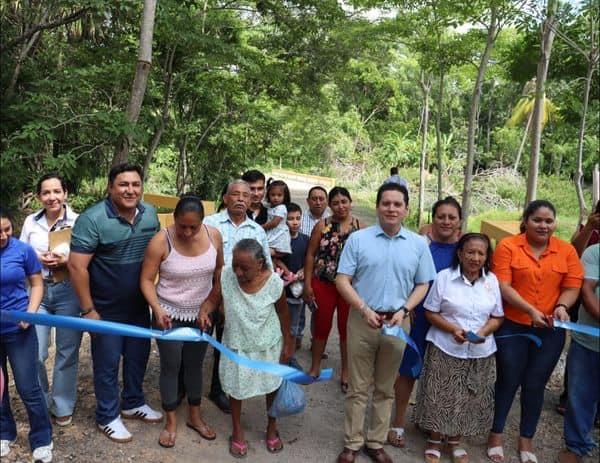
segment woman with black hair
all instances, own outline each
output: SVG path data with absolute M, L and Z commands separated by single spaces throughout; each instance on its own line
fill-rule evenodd
M 502 239 L 494 251 L 493 270 L 499 280 L 505 313 L 505 321 L 497 334 L 504 336 L 498 341 L 494 420 L 488 440 L 487 456 L 493 461 L 499 463 L 504 461 L 502 442 L 504 427 L 516 393 L 519 388 L 521 409 L 518 449 L 521 463 L 538 463 L 533 447 L 533 440 L 543 406 L 545 387 L 561 355 L 565 341 L 565 331 L 552 329 L 552 319 L 569 320 L 568 310 L 577 300 L 583 281 L 583 269 L 576 251 L 572 245 L 553 236 L 556 226 L 556 210 L 553 204 L 545 200 L 536 200 L 529 203 L 523 213 L 521 224 L 521 234 Z M 538 348 L 526 336 L 503 337 L 514 334 L 533 334 L 542 339 L 542 347 Z
M 0 365 L 3 371 L 7 373 L 7 363 L 11 364 L 11 370 L 16 388 L 25 406 L 29 420 L 29 443 L 33 453 L 33 461 L 47 463 L 52 462 L 52 427 L 46 403 L 39 382 L 36 366 L 38 355 L 38 344 L 35 328 L 28 323 L 23 321 L 17 323 L 0 320 Z M 0 208 L 0 308 L 5 311 L 36 313 L 43 298 L 42 268 L 34 249 L 29 245 L 13 237 L 13 229 L 12 216 L 4 209 Z M 11 402 L 8 392 L 8 378 L 5 382 L 0 409 L 0 457 L 3 459 L 8 456 L 17 436 L 17 428 L 11 409 Z M 25 285 L 29 284 L 29 294 Z
M 174 224 L 162 230 L 150 242 L 146 250 L 140 280 L 141 289 L 152 310 L 154 325 L 161 329 L 184 327 L 195 327 L 201 305 L 215 287 L 219 287 L 221 269 L 223 265 L 222 239 L 218 230 L 203 224 L 204 210 L 200 198 L 187 194 L 179 200 L 174 211 Z M 188 398 L 188 417 L 186 425 L 208 440 L 214 440 L 217 434 L 201 419 L 200 408 L 202 393 L 202 365 L 207 346 L 204 342 L 187 342 L 157 341 L 160 354 L 161 371 L 159 380 L 162 405 L 166 415 L 166 424 L 159 437 L 159 446 L 174 447 L 176 437 L 176 409 L 178 405 L 178 381 L 180 366 L 184 366 L 183 381 Z M 158 274 L 158 284 L 154 285 Z
M 418 389 L 415 415 L 416 423 L 430 433 L 424 459 L 428 463 L 436 463 L 440 461 L 442 436 L 447 436 L 453 463 L 468 463 L 468 454 L 460 445 L 460 437 L 481 434 L 491 426 L 494 395 L 496 343 L 492 334 L 501 326 L 503 313 L 499 284 L 494 274 L 490 272 L 492 250 L 488 236 L 477 233 L 469 233 L 462 236 L 457 245 L 452 265 L 438 274 L 424 303 L 427 318 L 431 325 L 426 338 L 429 343 Z
M 42 273 L 44 285 L 44 295 L 39 311 L 46 314 L 79 317 L 79 301 L 69 278 L 65 271 L 70 249 L 69 242 L 64 242 L 51 250 L 49 245 L 50 233 L 73 227 L 78 214 L 67 205 L 68 193 L 65 180 L 58 173 L 50 173 L 41 177 L 36 186 L 37 197 L 43 208 L 26 217 L 19 239 L 33 247 L 42 266 Z M 39 351 L 38 371 L 40 379 L 40 384 L 45 394 L 48 407 L 58 427 L 72 424 L 72 416 L 77 396 L 77 378 L 80 346 L 82 333 L 78 330 L 55 328 L 56 352 L 52 377 L 52 390 L 50 390 L 45 363 L 48 357 L 51 327 L 36 324 L 35 329 L 38 337 Z
M 303 298 L 308 305 L 318 308 L 313 314 L 315 322 L 314 337 L 312 347 L 312 361 L 309 374 L 316 377 L 320 374 L 322 358 L 332 326 L 333 316 L 337 309 L 337 322 L 340 339 L 341 366 L 340 379 L 340 385 L 342 393 L 346 393 L 348 389 L 348 365 L 346 336 L 347 332 L 346 327 L 349 314 L 349 305 L 339 293 L 336 287 L 335 282 L 339 260 L 345 243 L 351 233 L 361 229 L 360 221 L 352 215 L 352 201 L 349 191 L 343 187 L 336 186 L 330 190 L 328 197 L 328 204 L 332 212 L 331 216 L 318 222 L 313 229 L 310 239 L 305 260 L 305 282 Z

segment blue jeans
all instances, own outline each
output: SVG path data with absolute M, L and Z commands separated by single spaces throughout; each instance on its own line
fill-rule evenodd
M 521 386 L 520 402 L 521 406 L 520 427 L 520 437 L 530 438 L 534 436 L 543 406 L 545 387 L 559 358 L 565 343 L 565 331 L 561 329 L 537 328 L 513 322 L 505 319 L 499 330 L 495 333 L 495 337 L 520 333 L 528 333 L 541 337 L 542 345 L 539 349 L 533 342 L 524 337 L 516 337 L 496 340 L 498 348 L 496 355 L 497 377 L 495 388 L 495 407 L 492 433 L 502 433 L 517 390 Z
M 8 334 L 3 334 L 0 338 L 0 360 L 5 377 L 5 387 L 0 408 L 0 439 L 13 441 L 18 436 L 15 421 L 10 406 L 10 400 L 8 390 L 7 359 L 10 363 L 14 377 L 16 388 L 27 411 L 30 426 L 29 439 L 31 450 L 50 444 L 52 440 L 52 427 L 47 407 L 39 381 L 36 369 L 31 367 L 37 363 L 38 345 L 35 330 L 31 325 L 28 329 Z
M 567 367 L 569 380 L 568 385 L 568 399 L 564 422 L 564 430 L 566 446 L 570 451 L 580 456 L 584 456 L 597 446 L 591 436 L 600 397 L 600 353 L 587 349 L 572 339 L 567 361 Z
M 143 391 L 143 382 L 150 350 L 150 340 L 146 339 L 102 334 L 94 334 L 91 341 L 95 393 L 97 402 L 96 413 L 96 422 L 103 426 L 108 424 L 119 416 L 121 408 L 127 410 L 143 405 L 145 401 Z M 122 375 L 123 379 L 123 390 L 121 396 L 121 404 L 119 404 L 119 387 L 118 376 L 121 357 L 123 357 Z
M 40 384 L 45 395 L 49 410 L 56 416 L 62 417 L 72 415 L 77 396 L 77 377 L 81 331 L 61 328 L 56 328 L 56 351 L 53 372 L 52 391 L 50 392 L 49 384 L 45 364 L 48 357 L 49 338 L 51 327 L 40 325 L 35 326 L 39 344 L 39 360 L 38 365 Z M 59 283 L 45 284 L 43 300 L 38 313 L 45 313 L 54 315 L 79 316 L 79 302 L 69 279 Z
M 287 301 L 290 316 L 290 320 L 291 334 L 294 338 L 302 338 L 301 322 L 302 316 L 304 312 L 304 303 L 301 299 L 300 302 L 293 302 L 293 299 L 288 298 Z
M 298 339 L 302 339 L 304 330 L 306 325 L 306 306 L 304 302 L 303 301 L 301 309 L 299 309 L 300 315 L 299 323 L 298 328 L 298 333 L 296 337 Z

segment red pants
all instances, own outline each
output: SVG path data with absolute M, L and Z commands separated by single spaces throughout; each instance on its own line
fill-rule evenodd
M 323 281 L 313 276 L 311 283 L 318 309 L 312 314 L 315 318 L 314 331 L 314 339 L 321 341 L 327 341 L 332 325 L 334 312 L 337 306 L 337 324 L 341 343 L 346 343 L 347 322 L 349 313 L 349 305 L 338 292 L 334 283 Z

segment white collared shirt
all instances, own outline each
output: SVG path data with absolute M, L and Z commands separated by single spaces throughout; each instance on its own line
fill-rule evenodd
M 224 260 L 225 265 L 231 265 L 233 249 L 238 241 L 247 238 L 251 238 L 257 240 L 262 246 L 267 260 L 270 267 L 273 268 L 266 234 L 262 226 L 247 217 L 242 223 L 238 225 L 234 224 L 229 215 L 226 209 L 222 211 L 208 216 L 204 219 L 204 223 L 218 229 L 222 236 Z
M 476 332 L 486 324 L 490 317 L 504 317 L 498 280 L 492 272 L 484 272 L 473 284 L 464 277 L 458 268 L 449 268 L 439 272 L 423 305 L 427 310 L 441 314 L 443 318 L 467 331 Z M 435 326 L 431 326 L 425 338 L 447 354 L 459 358 L 482 358 L 487 357 L 496 351 L 496 345 L 493 335 L 489 335 L 483 344 L 475 344 L 467 342 L 460 344 L 455 341 L 452 334 L 441 330 Z
M 300 232 L 306 235 L 310 238 L 313 229 L 317 222 L 324 219 L 328 218 L 331 214 L 329 209 L 325 209 L 321 217 L 318 218 L 313 216 L 310 210 L 304 210 L 302 214 L 300 228 Z
M 78 216 L 68 205 L 64 205 L 63 216 L 51 227 L 49 226 L 44 209 L 42 209 L 28 216 L 25 220 L 21 230 L 20 241 L 27 243 L 33 247 L 38 256 L 49 251 L 49 232 L 70 228 L 74 225 L 75 221 Z M 68 245 L 61 245 L 60 253 L 68 256 L 70 249 Z M 49 270 L 42 266 L 42 273 L 44 278 L 49 277 Z

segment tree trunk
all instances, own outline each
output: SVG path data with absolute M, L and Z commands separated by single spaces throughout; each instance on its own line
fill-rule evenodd
M 557 4 L 559 0 L 548 0 L 547 15 L 542 27 L 543 32 L 542 38 L 540 59 L 538 63 L 536 78 L 536 87 L 532 121 L 531 152 L 530 163 L 527 182 L 527 188 L 525 204 L 536 199 L 542 129 L 542 119 L 545 101 L 545 86 L 553 42 L 555 36 Z
M 189 139 L 189 135 L 187 133 L 182 140 L 179 145 L 179 157 L 177 171 L 177 195 L 179 196 L 185 192 L 186 188 L 188 171 L 187 154 L 187 147 Z
M 583 107 L 578 140 L 577 165 L 574 181 L 579 205 L 579 225 L 586 219 L 587 213 L 583 191 L 582 181 L 584 176 L 582 164 L 583 162 L 583 154 L 584 140 L 586 128 L 586 119 L 589 101 L 589 97 L 594 69 L 594 63 L 593 56 L 590 56 L 588 62 L 588 66 L 584 89 L 583 100 Z
M 516 174 L 518 172 L 518 168 L 520 161 L 527 139 L 529 135 L 531 123 L 533 115 L 533 112 L 531 112 L 528 117 L 526 124 L 524 133 L 517 154 L 513 168 L 513 172 Z
M 426 81 L 422 72 L 420 82 L 423 95 L 423 103 L 421 137 L 421 149 L 419 167 L 419 183 L 418 206 L 418 213 L 417 220 L 418 228 L 420 228 L 423 222 L 425 194 L 425 180 L 426 168 L 427 142 L 429 115 L 429 97 L 431 85 L 429 76 Z
M 443 190 L 442 180 L 443 164 L 442 160 L 441 119 L 443 104 L 445 71 L 440 69 L 439 83 L 437 107 L 436 122 L 435 126 L 436 134 L 436 147 L 437 169 L 437 198 L 442 200 Z
M 2 104 L 6 104 L 11 100 L 24 62 L 33 47 L 40 37 L 42 30 L 41 28 L 29 36 L 27 41 L 23 43 L 22 47 L 16 60 L 15 66 L 8 86 L 4 94 L 3 100 Z M 42 23 L 46 21 L 49 15 L 49 9 L 46 9 L 43 14 L 41 20 Z
M 162 111 L 159 127 L 156 130 L 153 136 L 145 157 L 143 173 L 144 171 L 144 180 L 148 179 L 150 165 L 155 151 L 159 145 L 167 123 L 169 115 L 170 98 L 173 82 L 173 73 L 172 69 L 174 56 L 176 47 L 174 46 L 169 51 L 167 56 L 165 86 Z
M 497 84 L 496 78 L 493 78 L 492 81 L 490 92 L 489 104 L 487 116 L 486 138 L 486 142 L 485 153 L 489 153 L 491 149 L 491 131 L 492 119 L 494 103 L 493 94 Z
M 494 4 L 491 9 L 490 23 L 488 29 L 487 39 L 485 49 L 480 62 L 471 100 L 469 112 L 467 139 L 467 156 L 464 177 L 464 182 L 462 198 L 462 229 L 463 233 L 467 231 L 468 219 L 470 214 L 474 160 L 475 156 L 475 135 L 478 124 L 479 105 L 481 96 L 482 87 L 486 70 L 498 31 L 498 26 L 496 6 Z
M 140 33 L 140 44 L 135 74 L 132 86 L 132 91 L 130 100 L 126 110 L 126 119 L 129 123 L 136 124 L 139 117 L 147 84 L 148 77 L 150 72 L 152 56 L 152 45 L 155 15 L 156 6 L 157 0 L 144 0 L 143 14 Z M 129 132 L 119 140 L 112 163 L 113 166 L 127 161 L 129 151 L 132 141 L 132 136 Z

